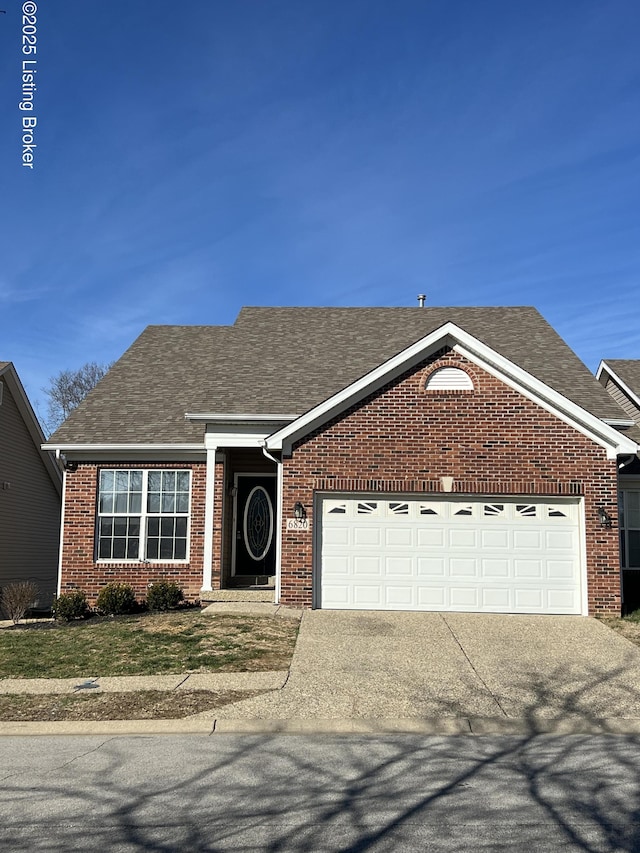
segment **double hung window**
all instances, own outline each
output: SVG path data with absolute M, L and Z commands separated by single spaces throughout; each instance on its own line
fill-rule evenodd
M 97 559 L 102 560 L 118 560 L 183 561 L 187 559 L 190 494 L 190 470 L 179 470 L 102 469 L 99 478 L 97 540 Z

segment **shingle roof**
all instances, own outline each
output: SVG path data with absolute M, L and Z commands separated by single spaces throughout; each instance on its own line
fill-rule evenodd
M 636 396 L 640 397 L 640 360 L 605 359 L 605 363 L 628 387 Z
M 233 326 L 149 326 L 49 441 L 53 443 L 174 443 L 202 441 L 203 425 L 185 422 L 185 412 L 302 414 L 449 320 L 598 417 L 619 417 L 620 409 L 580 360 L 533 307 L 326 308 L 243 308 Z

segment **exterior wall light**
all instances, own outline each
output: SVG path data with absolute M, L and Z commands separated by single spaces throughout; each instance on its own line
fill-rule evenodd
M 294 505 L 293 512 L 296 519 L 300 520 L 306 518 L 306 512 L 304 507 L 301 502 L 297 501 Z
M 610 528 L 613 526 L 613 522 L 612 518 L 608 512 L 602 507 L 598 507 L 597 512 L 601 527 Z

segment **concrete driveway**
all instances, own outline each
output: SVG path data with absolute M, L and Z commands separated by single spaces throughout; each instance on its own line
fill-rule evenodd
M 304 612 L 288 681 L 283 689 L 221 709 L 216 716 L 220 719 L 321 719 L 496 718 L 534 721 L 540 718 L 598 720 L 604 718 L 640 718 L 640 649 L 592 618 L 576 617 L 395 612 L 346 612 L 317 610 Z

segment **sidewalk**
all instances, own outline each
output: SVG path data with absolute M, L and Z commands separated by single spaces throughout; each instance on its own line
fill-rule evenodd
M 153 690 L 165 691 L 186 690 L 210 690 L 214 691 L 235 690 L 249 691 L 280 690 L 286 682 L 289 671 L 278 671 L 179 674 L 167 675 L 132 676 L 53 679 L 0 679 L 0 694 L 62 694 L 86 692 L 133 692 Z

